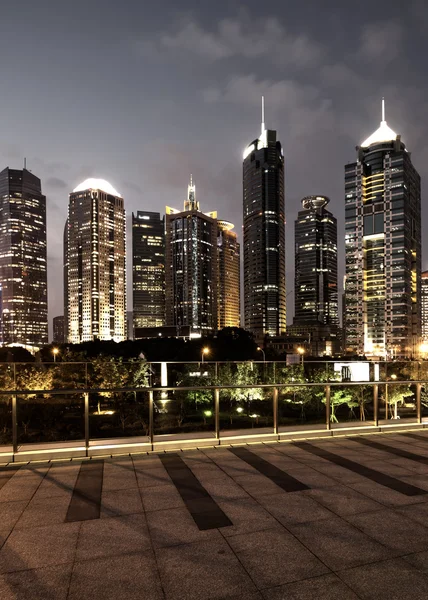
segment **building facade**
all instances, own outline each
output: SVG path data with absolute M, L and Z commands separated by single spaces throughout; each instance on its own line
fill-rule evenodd
M 64 316 L 62 315 L 53 318 L 53 343 L 61 344 L 65 342 Z
M 330 199 L 325 196 L 308 196 L 302 199 L 302 207 L 295 222 L 295 315 L 292 327 L 288 328 L 289 334 L 300 334 L 315 347 L 314 354 L 329 354 L 338 352 L 338 331 L 339 327 L 338 306 L 337 251 L 337 220 L 327 208 Z
M 286 329 L 285 239 L 284 187 L 284 159 L 281 144 L 277 139 L 276 131 L 265 129 L 263 121 L 261 135 L 246 148 L 243 158 L 243 226 L 244 280 L 244 327 L 255 335 L 255 339 L 261 344 L 267 336 L 277 336 L 285 333 Z
M 18 170 L 6 168 L 0 174 L 0 283 L 2 290 L 2 315 L 1 324 L 3 345 L 21 345 L 30 347 L 39 347 L 48 343 L 47 282 L 46 200 L 42 193 L 40 179 L 26 169 Z
M 237 239 L 237 235 L 233 230 L 234 225 L 226 221 L 217 220 L 217 241 L 218 269 L 218 330 L 227 327 L 240 327 L 240 245 Z
M 151 327 L 160 327 L 165 326 L 165 224 L 159 213 L 144 211 L 139 211 L 132 214 L 133 284 L 133 329 Z
M 421 203 L 420 178 L 412 163 L 410 155 L 400 137 L 388 127 L 385 120 L 383 103 L 381 126 L 357 148 L 358 153 L 357 162 L 345 166 L 345 194 L 346 302 L 346 351 L 369 357 L 404 358 L 414 357 L 418 354 L 421 335 L 421 307 L 420 303 L 421 279 Z
M 423 343 L 428 343 L 428 271 L 421 272 L 421 335 Z
M 67 255 L 64 262 L 68 267 L 65 278 L 67 286 L 67 338 L 69 343 L 79 343 L 96 339 L 120 341 L 125 340 L 126 330 L 126 301 L 125 248 L 126 240 L 124 200 L 107 181 L 100 179 L 88 179 L 73 190 L 69 197 L 67 228 Z
M 166 326 L 190 327 L 192 333 L 202 335 L 216 330 L 218 322 L 218 302 L 217 233 L 217 214 L 213 212 L 205 214 L 199 210 L 199 204 L 196 200 L 196 191 L 191 177 L 187 199 L 184 204 L 184 210 L 180 211 L 170 207 L 166 207 L 165 275 L 166 279 Z

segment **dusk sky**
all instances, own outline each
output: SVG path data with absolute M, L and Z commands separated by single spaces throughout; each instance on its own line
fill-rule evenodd
M 132 211 L 143 209 L 164 212 L 166 204 L 182 209 L 191 172 L 195 180 L 197 197 L 204 212 L 216 210 L 221 218 L 233 221 L 242 242 L 242 151 L 260 132 L 260 97 L 265 94 L 266 126 L 277 131 L 285 153 L 287 292 L 294 289 L 294 221 L 303 195 L 324 193 L 331 198 L 330 208 L 339 221 L 339 276 L 343 278 L 344 164 L 356 160 L 355 148 L 380 125 L 382 95 L 386 102 L 386 121 L 393 130 L 400 133 L 422 178 L 423 231 L 428 227 L 428 216 L 424 199 L 428 170 L 428 86 L 426 64 L 428 52 L 428 6 L 425 1 L 374 0 L 355 2 L 307 0 L 298 3 L 284 0 L 233 2 L 176 1 L 96 0 L 23 0 L 2 6 L 0 45 L 2 64 L 0 167 L 22 168 L 25 156 L 28 168 L 42 180 L 42 188 L 47 197 L 49 318 L 63 313 L 62 264 L 62 234 L 67 213 L 68 193 L 88 176 L 107 179 L 124 197 L 129 226 Z M 423 234 L 423 269 L 428 268 L 428 245 Z M 289 294 L 287 309 L 289 322 L 293 314 L 293 294 Z M 128 252 L 128 281 L 130 285 L 131 256 Z M 128 284 L 128 306 L 132 308 L 132 298 Z

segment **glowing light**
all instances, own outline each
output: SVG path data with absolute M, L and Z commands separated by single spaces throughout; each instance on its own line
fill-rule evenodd
M 92 189 L 99 190 L 111 195 L 118 197 L 121 197 L 121 194 L 115 190 L 115 188 L 107 181 L 103 179 L 89 178 L 84 181 L 76 187 L 73 191 L 73 193 L 87 190 Z
M 204 411 L 204 416 L 207 417 L 211 417 L 212 415 L 212 411 L 208 410 Z
M 299 347 L 298 346 L 297 351 L 300 355 L 303 355 L 305 353 L 305 349 L 303 347 Z
M 240 414 L 241 413 L 244 411 L 243 407 L 237 407 L 236 411 Z
M 248 155 L 252 153 L 255 149 L 255 148 L 254 144 L 250 144 L 245 150 L 243 154 L 243 159 L 247 158 Z

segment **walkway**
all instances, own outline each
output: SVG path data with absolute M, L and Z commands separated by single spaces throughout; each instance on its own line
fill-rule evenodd
M 311 440 L 293 443 L 256 444 L 231 448 L 217 448 L 162 454 L 124 456 L 112 459 L 0 466 L 0 599 L 37 600 L 152 600 L 169 599 L 287 600 L 428 599 L 428 431 L 413 432 Z

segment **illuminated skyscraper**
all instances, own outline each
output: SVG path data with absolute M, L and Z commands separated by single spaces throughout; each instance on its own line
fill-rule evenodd
M 53 318 L 53 342 L 56 343 L 61 344 L 65 342 L 64 318 L 62 315 Z
M 412 163 L 410 155 L 400 137 L 386 125 L 383 102 L 381 126 L 358 148 L 357 162 L 345 166 L 346 321 L 346 339 L 347 351 L 374 357 L 406 358 L 417 355 L 421 335 L 421 312 L 420 297 L 421 275 L 421 203 L 420 178 Z
M 423 342 L 426 343 L 428 342 L 428 271 L 424 271 L 421 275 L 421 333 Z
M 125 340 L 126 322 L 125 240 L 125 215 L 123 198 L 107 181 L 100 179 L 88 179 L 73 190 L 69 197 L 69 203 L 67 227 L 67 256 L 64 262 L 67 266 L 66 280 L 67 284 L 67 313 L 68 341 L 73 344 L 96 339 L 120 341 Z
M 233 225 L 229 222 L 218 220 L 217 251 L 218 249 L 218 330 L 227 327 L 240 327 L 240 246 L 237 240 L 237 235 L 233 230 Z
M 166 235 L 165 258 L 166 290 L 166 326 L 189 326 L 194 334 L 204 334 L 217 329 L 218 319 L 217 295 L 218 290 L 217 243 L 217 212 L 202 213 L 196 200 L 195 189 L 191 177 L 187 199 L 184 203 L 184 210 L 180 211 L 166 206 Z
M 2 288 L 2 336 L 4 345 L 19 345 L 38 347 L 48 343 L 47 286 L 46 204 L 46 197 L 41 194 L 41 180 L 27 170 L 15 170 L 7 168 L 0 173 L 0 284 Z
M 136 215 L 132 214 L 133 279 L 133 329 L 151 327 L 160 327 L 165 325 L 165 243 L 164 220 L 159 213 L 144 211 L 138 211 Z
M 295 222 L 295 316 L 291 330 L 297 333 L 307 333 L 308 341 L 316 342 L 337 340 L 339 322 L 338 317 L 337 256 L 337 220 L 326 208 L 330 200 L 325 196 L 308 196 L 302 199 L 302 208 Z M 317 351 L 321 351 L 320 343 Z
M 285 242 L 284 185 L 284 160 L 281 144 L 277 139 L 276 131 L 265 129 L 263 114 L 262 121 L 261 135 L 246 148 L 243 157 L 243 235 L 244 257 L 244 327 L 255 335 L 257 341 L 261 344 L 266 336 L 278 336 L 286 332 Z

